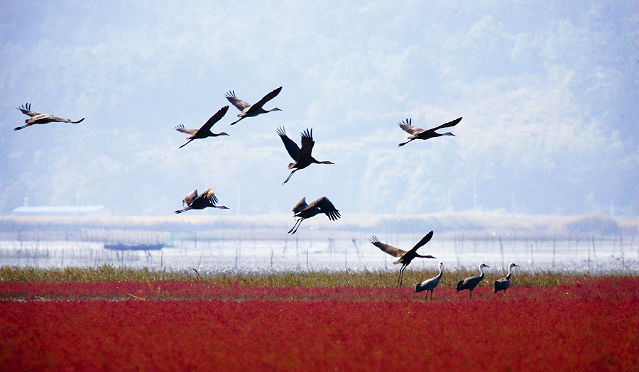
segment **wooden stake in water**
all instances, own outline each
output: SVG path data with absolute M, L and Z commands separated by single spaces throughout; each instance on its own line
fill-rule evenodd
M 361 259 L 362 260 L 359 247 L 355 238 L 352 238 L 352 242 L 356 249 L 357 254 L 359 262 L 361 263 Z
M 553 237 L 553 246 L 552 263 L 552 267 L 556 266 L 555 265 L 555 261 L 556 247 L 556 237 Z
M 459 260 L 459 256 L 457 246 L 457 240 L 455 237 L 453 240 L 455 254 L 456 260 L 456 266 L 459 267 L 460 265 Z
M 588 249 L 588 271 L 590 271 L 590 247 L 586 248 Z M 593 246 L 595 243 L 594 236 L 592 239 L 593 243 L 592 242 Z
M 240 253 L 241 246 L 242 242 L 242 240 L 239 240 L 239 244 L 237 246 L 236 244 L 235 259 L 234 266 L 237 271 L 239 257 Z
M 333 239 L 329 237 L 328 239 L 329 241 L 329 257 L 331 257 L 332 259 L 333 251 Z
M 344 251 L 345 265 L 345 270 L 349 269 L 348 268 L 348 264 L 347 257 L 348 251 L 346 247 L 345 247 Z
M 502 240 L 501 236 L 499 236 L 500 251 L 501 255 L 501 264 L 502 270 L 504 267 L 504 252 Z
M 623 266 L 625 269 L 624 254 L 623 242 L 623 238 L 620 234 L 619 242 L 619 246 L 621 255 L 622 268 Z M 634 236 L 633 239 L 631 242 L 631 248 L 634 242 Z

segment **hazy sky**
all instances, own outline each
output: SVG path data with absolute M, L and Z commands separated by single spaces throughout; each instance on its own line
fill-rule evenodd
M 166 215 L 179 208 L 186 193 L 211 187 L 230 210 L 193 211 L 200 214 L 286 214 L 303 195 L 310 200 L 325 195 L 344 213 L 407 214 L 476 210 L 539 214 L 609 213 L 639 216 L 639 3 L 635 1 L 463 1 L 366 1 L 225 1 L 221 2 L 149 1 L 0 1 L 0 214 L 8 214 L 28 197 L 31 205 L 103 205 L 117 215 Z M 224 95 L 229 89 L 251 104 L 279 85 L 283 92 L 265 106 L 283 109 L 229 126 L 238 112 L 233 106 L 212 131 L 227 131 L 231 136 L 197 140 L 178 150 L 187 136 L 173 129 L 179 123 L 196 129 L 227 102 Z M 313 165 L 296 173 L 284 186 L 290 160 L 275 130 L 281 125 L 297 143 L 304 128 L 313 128 L 315 159 L 333 161 L 336 165 Z M 430 127 L 463 116 L 462 122 L 452 130 L 457 135 L 396 146 L 408 136 L 396 124 L 409 116 L 417 127 Z M 15 108 L 30 101 L 33 110 L 86 121 L 78 125 L 50 124 L 13 131 L 26 118 Z

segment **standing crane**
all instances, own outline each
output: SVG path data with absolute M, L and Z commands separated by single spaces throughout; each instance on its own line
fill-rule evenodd
M 282 110 L 276 107 L 268 110 L 263 109 L 263 105 L 278 95 L 283 87 L 280 86 L 266 95 L 256 103 L 252 105 L 242 100 L 237 98 L 234 91 L 230 91 L 226 93 L 226 97 L 232 105 L 233 104 L 238 110 L 242 111 L 237 115 L 239 119 L 229 125 L 233 125 L 247 117 L 253 117 L 262 114 L 274 111 L 280 111 Z
M 512 273 L 511 271 L 513 267 L 518 267 L 520 266 L 514 263 L 510 263 L 507 276 L 505 277 L 494 281 L 494 293 L 496 293 L 501 290 L 503 290 L 504 294 L 509 287 L 510 285 L 510 278 Z
M 398 146 L 403 146 L 408 143 L 416 139 L 420 139 L 425 140 L 431 138 L 442 136 L 454 136 L 454 134 L 450 132 L 439 133 L 435 132 L 440 129 L 448 127 L 452 127 L 458 124 L 462 119 L 460 116 L 459 118 L 430 129 L 424 129 L 416 127 L 411 125 L 411 119 L 407 118 L 406 120 L 399 123 L 400 128 L 410 134 L 407 138 L 410 140 L 399 144 Z
M 443 272 L 442 270 L 443 266 L 443 262 L 439 262 L 439 274 L 432 278 L 426 280 L 416 285 L 415 292 L 417 293 L 421 291 L 426 291 L 426 299 L 428 299 L 428 291 L 430 291 L 430 298 L 432 301 L 432 294 L 434 289 L 438 284 L 442 276 Z
M 38 113 L 40 112 L 31 111 L 31 103 L 27 103 L 18 108 L 23 114 L 30 116 L 30 118 L 25 120 L 25 125 L 19 126 L 13 129 L 15 131 L 20 130 L 35 124 L 45 124 L 53 122 L 59 122 L 75 124 L 82 122 L 85 118 L 76 121 L 72 121 L 68 119 L 61 118 L 53 115 Z
M 294 217 L 298 218 L 293 227 L 287 232 L 294 235 L 303 220 L 310 218 L 318 214 L 323 213 L 332 221 L 339 219 L 341 216 L 338 210 L 334 206 L 328 198 L 324 196 L 317 199 L 310 204 L 307 204 L 304 197 L 296 203 L 292 210 L 294 213 Z
M 215 133 L 211 132 L 212 126 L 220 120 L 225 115 L 228 110 L 229 106 L 228 105 L 221 108 L 217 113 L 210 117 L 208 121 L 198 129 L 185 129 L 183 125 L 180 124 L 174 128 L 180 132 L 190 134 L 187 138 L 189 140 L 178 148 L 182 148 L 195 139 L 200 139 L 208 137 L 214 137 L 224 135 L 229 135 L 225 132 Z
M 209 188 L 202 193 L 203 194 L 198 195 L 197 189 L 193 190 L 193 191 L 186 195 L 182 202 L 184 208 L 180 210 L 177 210 L 173 213 L 177 214 L 185 212 L 192 209 L 203 209 L 207 207 L 212 207 L 222 209 L 229 209 L 228 207 L 221 205 L 217 205 L 218 200 L 212 189 Z
M 403 278 L 404 271 L 414 258 L 418 257 L 421 258 L 436 258 L 431 255 L 426 255 L 424 256 L 417 253 L 417 249 L 421 247 L 430 241 L 433 235 L 433 231 L 431 231 L 421 239 L 413 248 L 408 251 L 403 250 L 381 242 L 379 240 L 375 235 L 370 238 L 370 242 L 381 250 L 394 257 L 400 257 L 392 264 L 402 264 L 398 279 L 398 287 L 401 287 Z
M 285 146 L 286 150 L 294 161 L 293 163 L 289 163 L 288 168 L 292 170 L 283 183 L 284 184 L 290 179 L 294 172 L 307 167 L 313 163 L 320 164 L 334 164 L 333 162 L 325 160 L 326 161 L 319 161 L 312 157 L 311 153 L 315 142 L 314 142 L 312 134 L 312 129 L 306 129 L 301 135 L 301 148 L 297 146 L 297 144 L 287 136 L 283 127 L 278 127 L 277 132 Z
M 484 276 L 483 268 L 489 266 L 483 263 L 479 264 L 480 276 L 475 276 L 466 278 L 458 282 L 456 288 L 457 292 L 467 289 L 469 290 L 469 298 L 472 298 L 472 292 L 477 285 L 483 280 Z

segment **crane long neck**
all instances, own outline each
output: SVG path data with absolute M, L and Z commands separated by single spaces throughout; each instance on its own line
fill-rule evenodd
M 321 164 L 334 164 L 330 161 L 325 160 L 323 161 L 319 161 L 313 157 L 312 156 L 310 160 L 312 163 Z
M 482 278 L 482 280 L 484 276 L 483 267 L 484 266 L 480 266 L 479 268 L 480 272 L 480 278 Z
M 511 276 L 512 272 L 511 273 L 512 267 L 513 266 L 509 266 L 508 271 L 508 275 L 507 273 L 506 279 L 509 280 Z

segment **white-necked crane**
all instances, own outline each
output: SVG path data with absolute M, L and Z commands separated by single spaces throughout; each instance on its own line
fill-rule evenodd
M 208 137 L 214 137 L 224 135 L 229 135 L 225 132 L 215 133 L 211 132 L 212 126 L 220 120 L 221 120 L 228 110 L 229 106 L 228 105 L 221 108 L 217 113 L 210 117 L 208 121 L 198 129 L 185 129 L 182 123 L 175 127 L 176 130 L 183 133 L 190 134 L 187 138 L 189 140 L 178 148 L 182 148 L 195 139 L 200 139 Z
M 408 251 L 403 250 L 381 242 L 379 240 L 375 235 L 370 238 L 370 242 L 381 250 L 394 257 L 398 257 L 400 258 L 392 263 L 395 264 L 402 264 L 398 279 L 398 287 L 402 285 L 403 275 L 404 271 L 414 258 L 436 258 L 431 255 L 426 255 L 424 256 L 417 253 L 417 249 L 421 247 L 430 241 L 433 235 L 433 231 L 431 231 L 421 239 L 413 248 Z
M 228 207 L 221 205 L 217 205 L 218 200 L 212 189 L 210 187 L 202 193 L 198 195 L 197 189 L 193 190 L 193 191 L 186 195 L 182 202 L 184 209 L 177 210 L 173 213 L 179 214 L 192 209 L 203 209 L 208 207 L 212 207 L 222 209 L 229 209 Z
M 416 285 L 415 292 L 417 293 L 421 291 L 426 291 L 426 300 L 428 297 L 428 291 L 430 291 L 430 299 L 432 300 L 433 289 L 437 286 L 442 276 L 443 272 L 442 267 L 443 269 L 443 262 L 439 262 L 439 274 L 432 278 L 426 280 Z
M 310 204 L 307 204 L 304 197 L 299 201 L 295 205 L 292 209 L 294 216 L 298 218 L 293 227 L 287 232 L 294 235 L 303 220 L 310 218 L 318 214 L 323 213 L 332 221 L 339 219 L 341 216 L 339 212 L 327 197 L 324 196 L 317 199 Z
M 424 140 L 435 137 L 444 136 L 454 136 L 454 134 L 450 132 L 438 133 L 437 130 L 448 127 L 452 127 L 458 124 L 462 119 L 460 116 L 459 118 L 430 129 L 424 129 L 416 127 L 411 125 L 411 119 L 407 118 L 406 120 L 399 123 L 400 128 L 410 134 L 407 138 L 410 140 L 399 144 L 398 146 L 403 146 L 408 143 L 416 139 L 420 139 Z
M 229 91 L 226 93 L 226 97 L 232 105 L 233 104 L 238 110 L 242 111 L 237 116 L 240 118 L 229 125 L 233 125 L 247 117 L 253 117 L 262 114 L 274 111 L 280 111 L 282 110 L 276 107 L 267 110 L 263 109 L 263 105 L 278 95 L 283 88 L 280 86 L 266 95 L 256 103 L 252 105 L 242 100 L 237 98 L 234 91 Z
M 287 136 L 284 127 L 278 127 L 277 132 L 285 146 L 286 150 L 294 161 L 293 163 L 289 163 L 288 168 L 292 170 L 283 183 L 284 184 L 290 179 L 294 172 L 307 167 L 313 163 L 320 164 L 334 164 L 333 162 L 325 160 L 326 161 L 319 161 L 312 157 L 312 150 L 315 142 L 314 142 L 312 134 L 312 129 L 307 129 L 301 133 L 301 148 L 297 146 L 297 144 Z
M 45 124 L 53 122 L 58 122 L 76 124 L 82 122 L 85 118 L 76 121 L 72 121 L 68 119 L 61 118 L 53 115 L 38 113 L 40 112 L 31 111 L 31 103 L 27 103 L 18 108 L 23 114 L 30 116 L 30 118 L 25 120 L 25 125 L 19 126 L 13 129 L 15 131 L 20 130 L 35 124 Z
M 484 276 L 483 268 L 489 266 L 483 263 L 479 264 L 480 276 L 475 276 L 466 278 L 458 282 L 456 288 L 457 292 L 467 289 L 469 290 L 469 298 L 472 298 L 472 292 L 479 283 L 483 280 Z
M 508 270 L 507 276 L 503 278 L 494 281 L 494 293 L 496 293 L 501 290 L 503 290 L 504 294 L 509 287 L 510 285 L 510 279 L 512 274 L 511 270 L 515 267 L 519 267 L 520 266 L 514 263 L 510 263 Z

